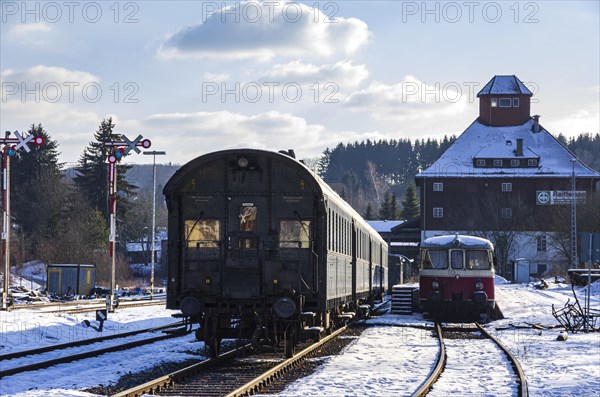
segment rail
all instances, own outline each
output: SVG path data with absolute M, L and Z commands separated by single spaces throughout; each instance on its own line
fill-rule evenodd
M 443 371 L 446 364 L 446 352 L 440 323 L 436 321 L 435 327 L 438 338 L 439 352 L 435 368 L 433 370 L 429 375 L 427 379 L 421 385 L 412 395 L 412 397 L 418 397 L 425 396 L 429 391 L 433 385 L 438 379 Z

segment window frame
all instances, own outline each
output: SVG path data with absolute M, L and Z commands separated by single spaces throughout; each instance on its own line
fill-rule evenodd
M 443 182 L 434 182 L 433 185 L 433 191 L 439 191 L 437 192 L 444 191 L 444 186 Z
M 536 236 L 536 252 L 547 252 L 547 236 L 545 235 L 540 235 Z
M 505 207 L 501 208 L 501 218 L 504 219 L 510 219 L 513 217 L 512 208 L 510 207 Z
M 508 108 L 512 107 L 512 98 L 498 98 L 498 107 L 503 108 Z
M 440 219 L 444 217 L 444 208 L 442 207 L 433 207 L 432 214 L 433 218 Z
M 520 165 L 520 160 L 518 159 L 511 159 L 511 162 L 510 163 L 512 167 L 519 167 Z
M 495 108 L 498 107 L 498 98 L 491 98 L 490 105 Z
M 513 99 L 512 97 L 512 107 L 520 107 L 520 99 L 518 97 L 514 97 Z
M 481 167 L 485 167 L 486 165 L 486 160 L 484 159 L 476 159 L 476 166 Z
M 527 165 L 529 166 L 533 166 L 534 167 L 538 166 L 538 160 L 536 159 L 528 159 Z
M 493 162 L 493 166 L 496 167 L 502 167 L 503 165 L 503 160 L 501 159 L 494 159 Z
M 512 192 L 512 183 L 510 182 L 503 182 L 501 185 L 501 191 L 504 192 Z

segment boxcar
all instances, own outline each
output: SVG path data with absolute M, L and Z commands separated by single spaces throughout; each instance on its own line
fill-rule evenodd
M 180 310 L 184 316 L 199 324 L 197 338 L 204 341 L 213 356 L 218 354 L 221 338 L 248 338 L 258 347 L 283 348 L 287 356 L 291 356 L 298 339 L 317 338 L 348 316 L 343 313 L 359 311 L 362 303 L 379 299 L 387 287 L 387 244 L 344 200 L 290 152 L 274 152 L 250 149 L 236 149 L 207 154 L 193 160 L 177 171 L 164 188 L 168 209 L 168 273 L 167 308 Z

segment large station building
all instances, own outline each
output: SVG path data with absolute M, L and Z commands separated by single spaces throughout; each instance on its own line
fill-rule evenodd
M 461 232 L 485 236 L 496 245 L 499 273 L 512 277 L 512 261 L 519 259 L 529 261 L 530 273 L 542 275 L 561 270 L 570 264 L 565 254 L 565 226 L 571 227 L 570 211 L 574 180 L 577 204 L 589 203 L 600 190 L 600 174 L 588 167 L 578 159 L 540 124 L 538 116 L 530 116 L 531 92 L 516 76 L 494 76 L 478 94 L 479 102 L 479 116 L 433 164 L 414 177 L 420 190 L 421 220 L 421 240 L 438 235 Z

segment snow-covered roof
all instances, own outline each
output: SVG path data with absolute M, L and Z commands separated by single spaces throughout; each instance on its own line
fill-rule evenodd
M 505 94 L 528 95 L 533 95 L 531 91 L 514 75 L 497 75 L 492 78 L 479 92 L 476 96 L 498 94 L 500 95 Z
M 531 119 L 519 126 L 487 126 L 477 121 L 473 122 L 441 156 L 429 168 L 417 174 L 416 178 L 429 177 L 545 177 L 568 177 L 572 176 L 573 166 L 571 160 L 576 157 L 546 130 L 540 127 L 540 132 L 533 134 L 532 129 L 534 121 Z M 474 167 L 473 159 L 489 157 L 518 159 L 530 156 L 539 158 L 538 166 L 534 167 Z M 574 170 L 577 177 L 600 177 L 600 173 L 595 171 L 576 159 Z M 513 151 L 516 147 L 516 139 L 523 139 L 523 156 L 515 156 Z M 507 141 L 511 141 L 511 146 L 507 146 Z
M 392 228 L 393 228 L 405 222 L 406 221 L 400 220 L 402 221 L 384 220 L 374 220 L 372 221 L 367 221 L 368 223 L 376 232 L 381 233 L 390 233 Z
M 480 248 L 493 250 L 493 244 L 488 240 L 480 237 L 464 235 L 446 235 L 442 236 L 437 236 L 426 239 L 421 244 L 422 248 L 440 247 L 449 248 L 459 248 L 457 247 L 466 248 Z

